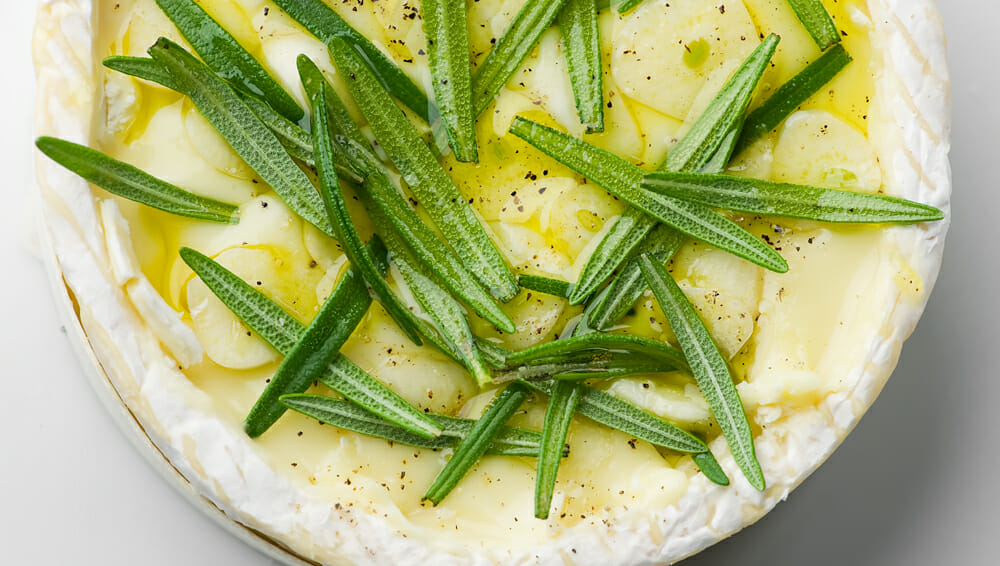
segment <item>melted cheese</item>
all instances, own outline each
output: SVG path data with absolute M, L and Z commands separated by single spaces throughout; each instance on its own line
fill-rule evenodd
M 175 254 L 186 245 L 218 258 L 307 323 L 347 263 L 335 245 L 290 213 L 183 98 L 160 87 L 105 72 L 104 122 L 98 136 L 102 150 L 196 193 L 242 205 L 242 222 L 237 226 L 206 225 L 122 203 L 142 271 L 170 306 L 181 311 L 205 347 L 207 358 L 186 370 L 189 380 L 210 398 L 215 414 L 237 427 L 273 372 L 279 357 L 218 305 Z M 487 456 L 439 507 L 424 506 L 419 499 L 448 456 L 347 433 L 290 413 L 257 442 L 258 453 L 299 488 L 324 500 L 382 515 L 403 533 L 430 534 L 425 540 L 474 540 L 484 546 L 528 547 L 553 537 L 554 532 L 618 508 L 661 509 L 679 500 L 696 472 L 688 457 L 664 455 L 651 446 L 578 418 L 570 429 L 571 454 L 560 470 L 556 511 L 548 523 L 532 519 L 533 460 Z M 763 425 L 838 390 L 838 376 L 864 361 L 865 350 L 852 347 L 861 327 L 878 327 L 866 292 L 883 257 L 885 231 L 813 225 L 809 222 L 738 218 L 788 258 L 790 273 L 775 275 L 697 243 L 688 243 L 670 267 L 732 362 L 749 416 Z M 761 100 L 819 54 L 783 0 L 713 1 L 676 3 L 648 2 L 624 18 L 608 10 L 600 17 L 606 68 L 607 132 L 583 138 L 644 166 L 654 166 L 764 34 L 779 33 L 784 40 L 761 85 Z M 558 125 L 581 136 L 555 30 L 549 32 L 478 124 L 481 163 L 444 162 L 458 186 L 490 226 L 502 251 L 516 270 L 574 279 L 601 231 L 624 208 L 616 199 L 505 132 L 515 114 Z M 777 132 L 754 145 L 735 163 L 731 172 L 832 186 L 882 188 L 881 168 L 865 137 L 873 80 L 866 8 L 860 0 L 824 1 L 845 33 L 844 42 L 856 61 Z M 342 351 L 419 408 L 475 417 L 488 400 L 461 368 L 431 349 L 410 344 L 376 305 Z M 203 0 L 204 5 L 301 100 L 294 57 L 307 52 L 328 74 L 360 120 L 320 43 L 267 1 Z M 390 55 L 420 85 L 429 81 L 421 27 L 400 2 L 332 3 L 335 10 Z M 711 437 L 716 436 L 703 398 L 686 375 L 633 377 L 602 385 L 614 394 Z M 138 55 L 159 36 L 179 37 L 151 0 L 134 0 L 100 12 L 98 55 Z M 482 321 L 472 320 L 475 331 L 519 349 L 547 340 L 580 311 L 559 299 L 525 292 L 505 307 L 519 331 L 502 337 Z M 516 0 L 481 0 L 470 5 L 470 34 L 475 58 L 479 61 L 522 3 Z M 655 302 L 648 294 L 625 321 L 630 332 L 671 342 L 674 336 Z M 539 429 L 544 405 L 533 400 L 515 423 Z

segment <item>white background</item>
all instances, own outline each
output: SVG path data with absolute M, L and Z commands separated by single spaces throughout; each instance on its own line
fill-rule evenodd
M 835 455 L 783 504 L 757 525 L 689 561 L 692 566 L 744 564 L 901 566 L 951 564 L 997 564 L 1000 559 L 1000 409 L 1000 378 L 997 359 L 1000 318 L 1000 260 L 996 227 L 1000 201 L 1000 53 L 996 35 L 1000 4 L 991 0 L 943 0 L 940 5 L 948 30 L 955 105 L 953 224 L 942 274 L 924 319 L 906 346 L 897 372 L 874 407 Z M 32 174 L 32 73 L 29 52 L 35 0 L 0 0 L 2 71 L 0 134 L 0 192 L 0 478 L 0 564 L 133 566 L 218 565 L 262 566 L 274 563 L 248 548 L 196 511 L 157 475 L 117 430 L 79 370 L 55 314 L 45 274 L 28 247 Z

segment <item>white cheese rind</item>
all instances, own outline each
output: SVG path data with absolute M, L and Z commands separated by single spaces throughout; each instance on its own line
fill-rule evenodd
M 38 163 L 46 231 L 59 265 L 59 273 L 74 295 L 89 344 L 114 390 L 166 460 L 158 460 L 159 468 L 173 467 L 200 493 L 235 520 L 291 549 L 291 555 L 273 546 L 271 551 L 289 561 L 293 555 L 328 564 L 494 564 L 651 564 L 677 561 L 751 524 L 782 499 L 832 453 L 878 394 L 896 363 L 903 342 L 917 322 L 939 268 L 948 221 L 920 227 L 894 228 L 888 233 L 897 265 L 887 265 L 872 300 L 891 306 L 868 348 L 867 363 L 847 373 L 840 387 L 815 408 L 798 411 L 780 427 L 768 427 L 757 438 L 759 456 L 770 486 L 765 494 L 758 493 L 744 482 L 721 440 L 712 447 L 735 482 L 726 489 L 695 475 L 680 502 L 652 514 L 620 512 L 590 519 L 556 534 L 549 543 L 515 554 L 499 548 L 487 551 L 397 535 L 398 511 L 387 519 L 363 511 L 335 510 L 333 502 L 317 500 L 300 491 L 269 466 L 242 432 L 212 415 L 209 401 L 177 368 L 177 361 L 164 353 L 162 341 L 123 286 L 138 280 L 127 268 L 127 251 L 106 237 L 93 193 L 86 183 L 43 158 Z M 891 193 L 949 210 L 950 173 L 947 159 L 950 109 L 943 31 L 932 0 L 868 0 L 880 67 L 868 136 L 879 154 Z M 91 47 L 93 7 L 89 0 L 43 0 L 34 46 L 38 76 L 37 133 L 87 143 L 98 90 Z M 920 292 L 912 292 L 893 278 L 902 264 L 920 281 Z

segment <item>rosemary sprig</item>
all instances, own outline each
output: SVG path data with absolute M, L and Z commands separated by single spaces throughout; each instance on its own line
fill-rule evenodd
M 641 188 L 641 170 L 616 156 L 555 130 L 519 117 L 514 121 L 510 131 L 545 153 L 603 187 L 611 193 L 653 217 L 692 237 L 779 273 L 787 272 L 788 266 L 779 254 L 743 228 L 707 207 L 649 191 Z
M 452 491 L 492 444 L 504 425 L 528 397 L 529 391 L 526 387 L 518 383 L 513 383 L 501 391 L 490 403 L 481 417 L 475 423 L 467 436 L 457 446 L 454 453 L 423 497 L 437 505 Z M 560 458 L 565 454 L 565 447 L 561 447 Z M 544 434 L 540 443 L 540 451 L 544 445 Z
M 566 0 L 527 0 L 523 5 L 481 65 L 477 68 L 472 81 L 474 114 L 477 116 L 483 112 L 522 63 L 555 19 Z
M 369 206 L 377 206 L 384 217 L 390 221 L 406 244 L 446 287 L 469 304 L 479 315 L 504 332 L 515 332 L 514 324 L 488 293 L 476 283 L 476 279 L 457 257 L 418 216 L 386 173 L 383 165 L 339 98 L 313 62 L 303 55 L 297 61 L 305 90 L 311 91 L 323 84 L 327 85 L 327 107 L 332 118 L 330 124 L 334 137 L 334 158 L 342 161 L 348 173 L 364 181 L 354 189 L 370 199 Z M 425 336 L 433 341 L 434 336 Z
M 503 258 L 481 224 L 477 215 L 461 194 L 405 116 L 390 102 L 388 94 L 361 60 L 358 52 L 343 40 L 335 38 L 330 43 L 330 51 L 352 94 L 365 116 L 379 143 L 402 174 L 410 188 L 447 241 L 456 251 L 466 267 L 494 296 L 503 301 L 512 299 L 518 292 L 517 284 Z
M 199 111 L 227 141 L 241 158 L 268 183 L 292 210 L 326 234 L 332 236 L 333 232 L 321 198 L 307 176 L 291 158 L 276 137 L 260 120 L 232 88 L 204 64 L 178 45 L 161 37 L 149 51 L 150 55 L 170 73 L 173 81 L 191 100 Z
M 36 140 L 36 146 L 47 156 L 79 176 L 113 194 L 172 214 L 220 223 L 237 223 L 239 219 L 238 207 L 196 195 L 152 176 L 135 167 L 112 158 L 100 152 L 78 144 L 50 137 L 41 137 Z
M 348 210 L 334 167 L 336 160 L 331 130 L 332 118 L 329 109 L 329 88 L 324 80 L 318 83 L 307 82 L 307 89 L 313 112 L 313 136 L 316 153 L 317 176 L 320 183 L 320 191 L 337 239 L 352 265 L 358 272 L 405 334 L 417 345 L 422 345 L 417 329 L 411 321 L 413 315 L 391 289 L 376 266 L 375 261 L 362 242 Z
M 786 117 L 833 78 L 851 59 L 842 46 L 836 45 L 779 89 L 758 108 L 749 114 L 741 128 L 736 122 L 712 158 L 700 170 L 705 173 L 721 173 L 732 155 L 741 152 L 759 137 L 778 126 Z M 645 226 L 636 227 L 633 233 L 631 222 L 649 223 L 648 217 L 641 218 L 634 209 L 628 209 L 608 232 L 608 237 L 615 236 L 621 241 L 610 240 L 607 247 L 602 244 L 595 251 L 595 257 L 602 253 L 609 257 L 621 257 L 625 249 L 635 249 L 635 255 L 647 254 L 664 264 L 683 242 L 674 231 L 661 224 L 637 246 L 633 246 L 646 231 Z M 595 311 L 590 323 L 599 329 L 608 330 L 628 312 L 646 289 L 646 283 L 640 270 L 637 256 L 627 262 L 613 282 L 608 300 Z
M 732 454 L 750 484 L 760 491 L 765 490 L 765 479 L 755 453 L 753 436 L 741 401 L 732 379 L 729 369 L 716 344 L 686 296 L 663 266 L 653 261 L 647 256 L 641 256 L 641 266 L 648 283 L 668 320 L 689 363 L 692 373 L 729 445 Z
M 427 39 L 428 55 L 436 101 L 457 159 L 463 162 L 474 162 L 478 161 L 474 114 L 472 100 L 472 85 L 468 31 L 467 12 L 465 0 L 422 0 L 423 25 Z
M 700 439 L 660 418 L 640 409 L 629 403 L 600 390 L 582 384 L 580 400 L 576 410 L 582 415 L 598 423 L 655 445 L 682 452 L 691 453 L 695 456 L 695 462 L 713 482 L 728 486 L 728 478 L 708 451 L 708 447 Z M 507 367 L 509 358 L 515 354 L 495 344 L 479 340 L 478 347 L 490 364 L 497 368 Z M 555 381 L 549 381 L 521 381 L 524 385 L 540 393 L 550 395 Z
M 407 107 L 426 122 L 430 122 L 431 104 L 427 97 L 399 67 L 370 41 L 352 27 L 322 0 L 273 0 L 277 5 L 313 35 L 327 44 L 334 38 L 341 38 L 357 48 L 363 54 L 365 62 L 382 86 Z
M 833 20 L 820 0 L 787 0 L 798 18 L 820 49 L 824 50 L 841 41 L 841 37 Z
M 292 121 L 299 121 L 304 117 L 304 113 L 292 96 L 287 93 L 252 55 L 244 48 L 194 0 L 156 0 L 157 4 L 176 26 L 195 51 L 211 68 L 242 90 L 254 95 L 260 96 L 282 115 Z
M 731 176 L 682 173 L 654 172 L 644 178 L 643 187 L 653 191 L 716 208 L 764 215 L 799 218 L 834 223 L 908 223 L 940 220 L 944 218 L 943 212 L 931 206 L 889 196 L 741 178 Z
M 287 355 L 306 331 L 301 323 L 256 289 L 206 256 L 188 248 L 182 248 L 180 252 L 182 258 L 223 303 L 251 329 L 280 353 Z M 340 354 L 324 371 L 320 378 L 321 382 L 359 406 L 415 434 L 431 438 L 441 433 L 438 424 Z M 370 306 L 371 299 L 366 291 L 351 295 L 353 300 Z
M 604 132 L 603 72 L 602 59 L 596 4 L 595 0 L 567 0 L 557 19 L 580 123 L 585 126 L 588 133 Z
M 290 394 L 282 397 L 281 402 L 293 410 L 324 423 L 346 430 L 419 448 L 438 449 L 456 448 L 463 440 L 471 436 L 478 421 L 430 413 L 426 415 L 438 424 L 442 431 L 441 436 L 430 438 L 416 435 L 349 402 L 318 395 L 300 394 Z M 501 426 L 484 453 L 491 455 L 537 457 L 540 443 L 540 434 L 534 431 L 513 427 Z
M 828 50 L 794 77 L 780 87 L 762 104 L 748 115 L 733 154 L 738 154 L 762 136 L 775 129 L 797 108 L 825 86 L 844 68 L 853 60 L 843 46 L 838 44 Z

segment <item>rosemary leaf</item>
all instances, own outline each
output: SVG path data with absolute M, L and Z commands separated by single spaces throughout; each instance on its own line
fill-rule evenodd
M 550 295 L 567 298 L 572 289 L 572 285 L 567 282 L 539 276 L 522 274 L 518 276 L 518 283 L 520 287 Z
M 239 219 L 237 207 L 193 194 L 152 176 L 133 166 L 116 160 L 100 152 L 78 144 L 50 137 L 41 137 L 36 140 L 36 146 L 47 156 L 77 175 L 115 195 L 176 215 L 222 223 L 237 223 Z
M 724 138 L 720 146 L 713 155 L 700 169 L 700 173 L 717 174 L 724 172 L 732 158 L 744 127 L 745 119 L 741 117 L 731 128 Z
M 305 114 L 292 97 L 275 80 L 253 56 L 245 49 L 194 0 L 156 0 L 157 4 L 176 26 L 198 55 L 213 69 L 239 89 L 262 98 L 283 116 L 293 121 L 300 121 Z
M 327 88 L 326 103 L 325 107 L 329 116 L 329 124 L 331 131 L 335 136 L 344 137 L 364 148 L 371 148 L 368 140 L 354 121 L 350 113 L 345 105 L 317 65 L 307 55 L 301 54 L 297 58 L 296 63 L 302 85 L 306 93 L 316 93 L 324 84 Z
M 943 212 L 931 206 L 889 196 L 782 183 L 720 175 L 656 172 L 644 178 L 643 186 L 653 191 L 716 208 L 764 215 L 799 218 L 834 223 L 909 223 L 940 220 L 944 218 Z
M 511 300 L 518 292 L 516 281 L 503 258 L 481 224 L 475 212 L 458 190 L 411 124 L 389 99 L 388 94 L 376 80 L 355 49 L 341 39 L 334 38 L 330 43 L 330 51 L 352 94 L 365 116 L 379 143 L 399 170 L 416 197 L 443 235 L 456 251 L 466 267 L 494 296 L 503 301 Z
M 690 365 L 692 373 L 727 441 L 735 460 L 752 486 L 761 491 L 765 490 L 765 480 L 755 453 L 753 436 L 741 401 L 732 379 L 729 369 L 716 344 L 692 305 L 663 266 L 653 261 L 647 256 L 642 256 L 642 271 L 670 324 Z
M 480 352 L 482 357 L 487 364 L 493 368 L 500 369 L 505 367 L 507 356 L 511 355 L 510 351 L 499 345 L 484 339 L 477 339 L 476 344 L 477 348 Z
M 144 57 L 118 56 L 111 56 L 104 59 L 102 63 L 105 67 L 118 72 L 158 84 L 172 90 L 180 92 L 180 87 L 175 84 L 169 72 L 153 59 Z
M 655 445 L 687 453 L 700 453 L 708 451 L 708 447 L 699 439 L 674 425 L 606 392 L 587 386 L 582 386 L 582 392 L 577 409 L 580 414 L 596 422 Z M 543 382 L 524 382 L 527 386 L 546 395 L 550 395 L 555 384 L 552 380 Z
M 431 104 L 427 97 L 399 67 L 370 41 L 352 27 L 322 0 L 273 0 L 277 5 L 313 35 L 328 45 L 333 38 L 340 38 L 347 41 L 362 52 L 365 62 L 385 89 L 426 122 L 430 123 Z
M 634 249 L 642 242 L 658 223 L 656 219 L 633 207 L 629 207 L 618 216 L 590 256 L 584 266 L 569 298 L 572 305 L 583 303 L 623 262 L 628 260 Z M 631 171 L 633 177 L 641 175 L 642 171 L 637 168 Z M 593 180 L 600 185 L 600 180 Z
M 658 342 L 636 336 L 616 334 L 589 333 L 581 335 L 576 335 L 552 342 L 543 344 L 506 356 L 507 368 L 515 368 L 519 366 L 543 365 L 561 362 L 589 362 L 596 365 L 612 360 L 616 357 L 633 362 L 646 360 L 649 365 L 659 367 L 658 371 L 669 371 L 677 369 L 687 369 L 687 363 L 682 353 L 673 348 Z
M 332 236 L 333 232 L 320 196 L 307 176 L 291 158 L 277 138 L 260 120 L 232 88 L 204 64 L 178 45 L 162 37 L 149 51 L 152 57 L 170 73 L 173 81 L 192 101 L 198 110 L 226 140 L 241 158 L 268 183 L 292 210 L 326 234 Z
M 759 80 L 768 66 L 776 50 L 780 37 L 772 34 L 765 39 L 741 65 L 712 101 L 706 110 L 695 122 L 678 144 L 672 148 L 660 169 L 671 171 L 699 171 L 712 157 L 722 145 L 735 126 L 742 120 Z
M 784 119 L 831 81 L 836 75 L 853 60 L 842 45 L 836 45 L 824 53 L 795 76 L 776 90 L 764 103 L 749 114 L 733 154 L 741 152 L 762 136 L 778 127 Z
M 513 383 L 501 391 L 490 403 L 481 417 L 474 425 L 466 437 L 457 446 L 454 453 L 423 497 L 437 505 L 452 491 L 493 443 L 495 438 L 505 424 L 524 402 L 530 392 L 526 387 L 518 383 Z M 563 457 L 564 449 L 560 449 L 559 459 Z
M 256 289 L 206 256 L 188 248 L 182 248 L 180 252 L 182 258 L 223 303 L 253 331 L 279 352 L 287 355 L 302 336 L 306 329 L 301 323 Z M 359 406 L 415 434 L 429 438 L 439 436 L 440 428 L 436 422 L 411 405 L 383 384 L 369 375 L 341 354 L 322 373 L 320 381 Z M 367 291 L 352 294 L 350 299 L 362 303 L 366 310 L 371 301 Z
M 472 80 L 474 113 L 477 117 L 486 109 L 509 79 L 518 69 L 526 57 L 538 42 L 541 36 L 552 24 L 566 0 L 527 0 L 523 5 L 481 65 L 477 68 Z
M 535 518 L 548 519 L 558 471 L 570 423 L 582 396 L 582 385 L 566 381 L 556 381 L 551 390 L 542 432 L 536 476 L 535 507 Z
M 841 41 L 841 37 L 833 20 L 820 0 L 787 0 L 798 18 L 820 49 L 824 50 Z
M 473 375 L 481 387 L 492 382 L 492 376 L 479 351 L 464 310 L 460 304 L 441 288 L 432 275 L 424 270 L 413 255 L 397 253 L 393 259 L 410 290 L 435 322 L 442 335 L 452 350 L 458 353 L 462 362 Z
M 289 155 L 310 167 L 315 167 L 315 158 L 312 137 L 308 131 L 275 111 L 266 103 L 253 96 L 246 95 L 241 98 L 264 125 L 273 133 Z
M 293 394 L 281 397 L 281 402 L 291 409 L 309 417 L 338 428 L 419 448 L 440 450 L 457 447 L 460 442 L 469 437 L 477 423 L 476 420 L 459 418 L 430 413 L 426 415 L 436 422 L 443 432 L 435 439 L 416 435 L 349 402 L 317 395 Z M 536 431 L 504 426 L 497 431 L 485 453 L 491 455 L 537 457 L 541 435 Z
M 258 437 L 268 430 L 285 412 L 286 408 L 279 400 L 284 394 L 305 392 L 322 374 L 338 356 L 340 349 L 368 311 L 370 300 L 357 300 L 358 295 L 367 293 L 364 282 L 355 269 L 351 269 L 340 280 L 317 314 L 289 351 L 244 421 L 244 429 L 251 438 Z
M 622 0 L 618 5 L 616 9 L 619 14 L 625 14 L 629 12 L 643 2 L 643 0 Z
M 466 2 L 462 0 L 422 0 L 423 26 L 427 37 L 428 55 L 436 101 L 457 159 L 463 162 L 477 162 L 478 158 L 475 127 L 475 117 L 472 101 L 472 86 Z
M 604 132 L 603 70 L 597 11 L 595 0 L 567 0 L 557 19 L 580 123 L 585 126 L 588 133 Z
M 705 476 L 712 482 L 722 486 L 729 486 L 730 480 L 711 452 L 707 451 L 693 455 L 693 459 L 695 463 Z

